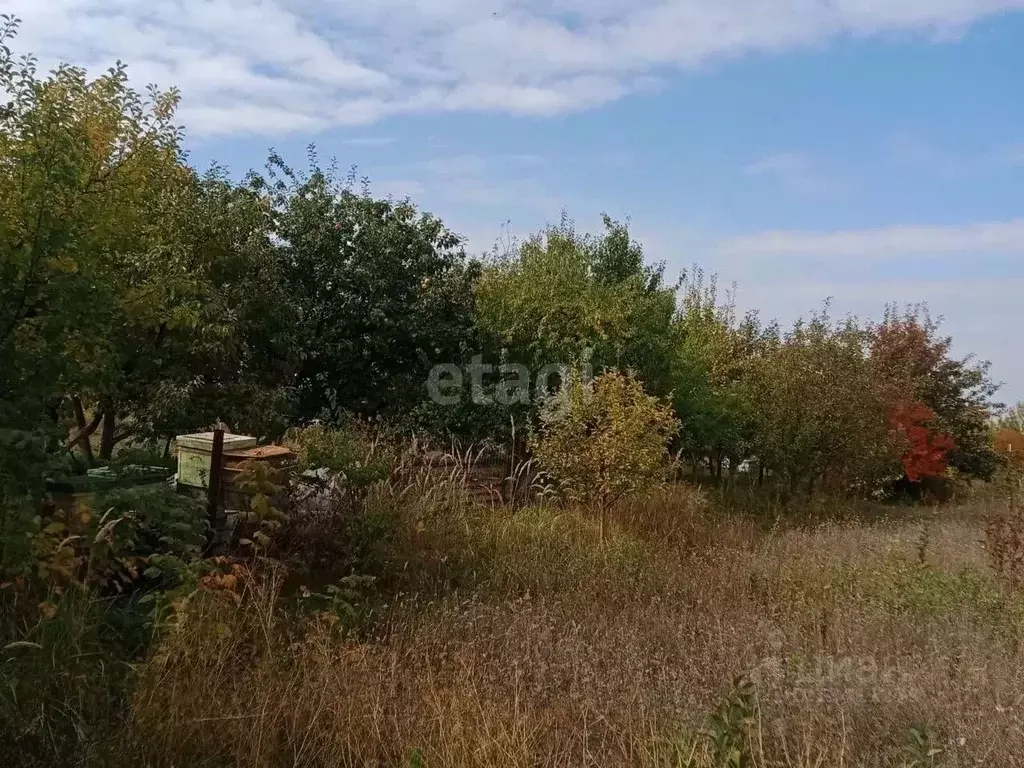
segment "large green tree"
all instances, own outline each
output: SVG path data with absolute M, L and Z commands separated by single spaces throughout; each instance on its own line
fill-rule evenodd
M 126 334 L 135 341 L 120 367 L 119 406 L 131 418 L 132 428 L 147 437 L 167 437 L 221 420 L 237 430 L 262 435 L 282 432 L 291 407 L 292 350 L 294 343 L 293 317 L 273 242 L 273 218 L 269 201 L 252 189 L 234 184 L 216 167 L 202 177 L 194 177 L 177 210 L 176 227 L 170 238 L 181 252 L 184 268 L 190 276 L 191 293 L 158 322 L 156 334 Z
M 253 174 L 250 186 L 270 200 L 274 211 L 278 268 L 293 323 L 294 390 L 297 398 L 297 417 L 306 420 L 325 416 L 334 420 L 347 411 L 363 416 L 394 415 L 408 411 L 426 398 L 425 383 L 434 364 L 461 362 L 473 333 L 471 287 L 475 269 L 466 260 L 461 240 L 436 217 L 418 211 L 410 202 L 373 198 L 366 187 L 357 190 L 355 178 L 339 179 L 333 171 L 319 168 L 313 155 L 311 172 L 301 175 L 288 168 L 278 156 L 271 157 L 266 178 Z
M 744 395 L 750 361 L 761 332 L 753 316 L 737 324 L 733 305 L 719 296 L 717 280 L 714 276 L 708 278 L 700 268 L 695 267 L 682 279 L 680 307 L 674 323 L 674 346 L 671 371 L 674 409 L 684 423 L 678 443 L 679 452 L 689 460 L 696 475 L 701 462 L 706 461 L 719 480 L 726 460 L 733 469 L 747 456 L 751 447 L 751 424 Z
M 896 398 L 891 381 L 877 375 L 868 356 L 872 335 L 851 319 L 833 323 L 825 310 L 797 323 L 787 332 L 768 336 L 754 361 L 749 382 L 748 403 L 754 424 L 753 449 L 760 461 L 793 492 L 811 490 L 826 484 L 839 488 L 871 492 L 899 471 L 900 444 L 889 423 L 889 407 Z
M 15 59 L 6 44 L 0 50 L 0 84 L 8 100 L 0 116 L 0 405 L 5 424 L 37 430 L 47 425 L 59 433 L 65 417 L 72 419 L 82 449 L 91 460 L 90 433 L 100 430 L 100 458 L 109 458 L 117 441 L 126 437 L 166 436 L 224 417 L 244 420 L 241 413 L 265 411 L 266 392 L 278 391 L 284 375 L 266 363 L 278 357 L 267 350 L 283 336 L 275 327 L 283 305 L 271 242 L 271 209 L 258 193 L 233 185 L 218 171 L 201 178 L 186 164 L 175 116 L 177 92 L 151 90 L 143 96 L 129 87 L 125 68 L 120 65 L 92 80 L 81 68 L 62 66 L 46 76 L 38 75 L 32 58 Z M 17 25 L 8 19 L 0 37 L 9 41 Z
M 179 131 L 172 121 L 177 94 L 152 90 L 144 97 L 128 88 L 123 66 L 90 80 L 81 68 L 63 66 L 42 77 L 31 57 L 16 58 L 9 46 L 18 25 L 9 17 L 0 17 L 0 312 L 0 559 L 5 567 L 27 551 L 44 476 L 65 458 L 66 414 L 77 414 L 81 433 L 97 427 L 104 412 L 98 409 L 88 426 L 85 418 L 112 379 L 119 336 L 125 324 L 144 328 L 171 296 L 186 291 L 173 256 L 164 253 L 163 225 L 189 175 L 180 162 Z
M 666 394 L 671 386 L 672 323 L 675 310 L 675 289 L 664 284 L 662 268 L 645 265 L 641 246 L 631 238 L 627 227 L 604 216 L 605 231 L 599 237 L 580 235 L 567 218 L 491 261 L 486 266 L 476 289 L 477 318 L 481 332 L 492 349 L 504 350 L 505 360 L 526 365 L 535 373 L 548 365 L 568 365 L 586 361 L 597 371 L 610 368 L 635 371 L 651 393 Z
M 62 401 L 71 396 L 80 415 L 82 398 L 103 395 L 114 374 L 114 352 L 124 326 L 153 326 L 155 318 L 188 289 L 188 276 L 179 271 L 174 250 L 166 247 L 165 226 L 189 177 L 180 160 L 180 132 L 172 120 L 178 94 L 151 90 L 145 97 L 128 88 L 124 67 L 117 67 L 91 81 L 82 69 L 64 66 L 41 78 L 31 57 L 15 59 L 8 45 L 17 25 L 8 17 L 0 29 L 0 87 L 7 102 L 0 112 L 0 402 L 3 423 L 35 430 L 59 422 Z

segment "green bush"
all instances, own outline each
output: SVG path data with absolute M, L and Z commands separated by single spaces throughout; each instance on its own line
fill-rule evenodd
M 25 766 L 85 763 L 93 747 L 111 736 L 122 713 L 131 680 L 131 663 L 141 660 L 152 636 L 147 611 L 134 600 L 103 599 L 88 591 L 71 589 L 58 594 L 52 591 L 37 605 L 40 594 L 10 588 L 0 593 L 0 725 L 0 764 Z

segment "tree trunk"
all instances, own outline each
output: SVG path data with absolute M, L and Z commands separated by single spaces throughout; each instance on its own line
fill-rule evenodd
M 759 459 L 758 464 L 758 486 L 761 487 L 764 485 L 765 473 L 765 468 L 763 463 Z
M 86 421 L 84 409 L 81 400 L 79 396 L 76 395 L 71 398 L 75 416 L 76 426 L 79 435 L 77 445 L 86 460 L 87 466 L 91 468 L 95 466 L 95 458 L 92 449 L 90 438 L 91 432 Z
M 101 439 L 99 456 L 101 460 L 109 461 L 112 455 L 115 444 L 116 426 L 116 416 L 112 402 L 108 403 L 104 409 L 101 433 Z

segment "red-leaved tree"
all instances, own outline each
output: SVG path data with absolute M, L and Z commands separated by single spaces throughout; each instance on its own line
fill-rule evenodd
M 988 375 L 988 365 L 968 357 L 960 360 L 952 356 L 952 339 L 941 333 L 939 321 L 933 320 L 925 307 L 912 307 L 902 311 L 890 306 L 882 323 L 874 326 L 871 359 L 877 376 L 894 390 L 891 404 L 919 402 L 931 410 L 934 421 L 928 425 L 933 431 L 950 437 L 955 444 L 947 452 L 946 463 L 967 477 L 989 479 L 1000 463 L 992 446 L 989 421 L 995 405 L 991 400 L 997 388 Z
M 955 447 L 955 441 L 951 436 L 936 429 L 934 423 L 936 416 L 934 411 L 921 402 L 903 402 L 894 407 L 890 414 L 890 425 L 905 441 L 906 449 L 902 457 L 902 462 L 906 476 L 911 482 L 920 482 L 926 478 L 942 476 L 946 472 L 949 454 Z

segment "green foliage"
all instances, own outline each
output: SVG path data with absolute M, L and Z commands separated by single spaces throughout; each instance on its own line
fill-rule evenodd
M 672 346 L 671 325 L 675 307 L 675 291 L 663 284 L 662 270 L 644 265 L 641 247 L 630 238 L 627 227 L 605 216 L 605 233 L 599 237 L 579 235 L 568 218 L 505 254 L 494 257 L 486 266 L 476 287 L 477 322 L 485 340 L 495 350 L 506 350 L 503 362 L 524 363 L 534 374 L 546 366 L 588 362 L 598 371 L 608 368 L 633 369 L 653 393 L 667 395 L 670 387 L 669 368 Z
M 876 376 L 868 352 L 872 336 L 850 320 L 833 324 L 826 312 L 796 323 L 789 333 L 767 336 L 762 351 L 753 362 L 749 390 L 749 402 L 754 424 L 753 449 L 759 459 L 785 482 L 790 493 L 828 484 L 840 489 L 852 488 L 870 492 L 888 479 L 899 476 L 900 445 L 890 427 L 887 412 L 894 399 L 889 380 Z
M 942 570 L 930 565 L 893 557 L 881 567 L 866 575 L 849 574 L 848 582 L 852 590 L 855 583 L 857 593 L 870 602 L 878 605 L 888 613 L 906 615 L 908 622 L 943 617 L 955 617 L 959 620 L 983 625 L 990 624 L 994 620 L 1015 616 L 1019 610 L 1017 604 L 990 575 L 971 568 L 964 568 L 954 572 Z M 838 583 L 832 588 L 840 588 Z
M 734 680 L 732 690 L 716 711 L 709 718 L 705 733 L 712 746 L 714 765 L 724 768 L 753 768 L 754 762 L 751 741 L 758 714 L 755 687 L 747 677 L 740 677 Z
M 936 746 L 936 738 L 927 726 L 919 725 L 909 728 L 907 736 L 907 748 L 908 758 L 905 764 L 905 768 L 936 768 L 944 763 L 941 758 L 945 751 Z
M 156 362 L 160 337 L 166 328 L 189 321 L 196 287 L 179 244 L 169 235 L 193 174 L 182 162 L 179 128 L 173 122 L 178 93 L 150 90 L 144 96 L 128 88 L 125 68 L 121 64 L 91 81 L 81 68 L 61 66 L 46 77 L 38 77 L 33 59 L 14 60 L 9 48 L 0 46 L 0 88 L 8 100 L 0 126 L 0 280 L 0 408 L 36 424 L 55 420 L 56 406 L 68 393 L 78 393 L 105 404 Z M 14 24 L 0 31 L 0 41 L 11 36 Z M 107 456 L 112 433 L 101 452 Z
M 701 268 L 695 268 L 681 283 L 682 303 L 674 325 L 678 342 L 674 351 L 672 372 L 673 404 L 684 425 L 678 443 L 679 452 L 689 458 L 696 470 L 698 463 L 706 457 L 720 476 L 723 459 L 728 458 L 731 466 L 737 465 L 749 454 L 751 447 L 751 416 L 745 395 L 753 356 L 760 332 L 752 317 L 737 328 L 732 305 L 720 303 L 716 278 L 707 280 Z
M 695 738 L 689 735 L 675 742 L 673 765 L 677 768 L 753 768 L 761 763 L 755 761 L 755 732 L 760 714 L 755 687 L 749 677 L 742 675 L 733 680 L 732 687 L 714 712 L 709 715 L 704 728 Z
M 0 580 L 4 580 L 28 576 L 35 567 L 36 557 L 34 542 L 41 530 L 38 503 L 44 492 L 44 478 L 47 473 L 59 469 L 64 463 L 50 453 L 47 431 L 42 430 L 0 429 Z
M 554 481 L 565 498 L 593 508 L 601 514 L 601 539 L 605 539 L 606 517 L 611 507 L 622 498 L 645 491 L 666 477 L 669 441 L 680 426 L 671 411 L 656 398 L 645 393 L 639 380 L 630 374 L 605 373 L 592 383 L 584 381 L 577 371 L 571 371 L 560 390 L 545 401 L 541 416 L 541 426 L 532 439 L 532 449 L 539 466 Z
M 266 462 L 246 461 L 239 466 L 240 472 L 235 481 L 235 486 L 246 502 L 246 508 L 238 512 L 242 536 L 239 543 L 257 552 L 266 552 L 271 546 L 272 538 L 288 520 L 288 514 L 282 507 L 281 499 L 290 491 L 291 468 L 277 468 Z
M 1014 406 L 1006 409 L 999 415 L 996 421 L 996 426 L 1001 429 L 1013 430 L 1017 432 L 1024 432 L 1024 400 Z
M 392 457 L 387 455 L 386 441 L 371 434 L 369 428 L 351 424 L 345 429 L 316 424 L 308 427 L 291 429 L 286 436 L 286 444 L 299 456 L 299 470 L 312 471 L 324 470 L 332 478 L 339 479 L 351 488 L 362 489 L 387 478 L 390 473 Z
M 368 591 L 374 587 L 375 579 L 369 576 L 352 575 L 340 579 L 335 583 L 326 585 L 321 591 L 312 591 L 304 586 L 299 593 L 299 607 L 300 611 L 325 621 L 330 626 L 338 631 L 355 626 L 360 619 L 359 606 L 365 599 Z
M 65 405 L 74 402 L 77 432 L 86 438 L 102 425 L 99 456 L 109 460 L 116 444 L 130 437 L 166 438 L 219 418 L 266 427 L 259 418 L 283 409 L 287 372 L 271 364 L 285 335 L 270 234 L 270 209 L 258 194 L 232 184 L 216 169 L 201 179 L 185 163 L 179 127 L 174 122 L 177 92 L 150 90 L 143 96 L 129 87 L 125 68 L 120 65 L 91 81 L 81 68 L 62 66 L 46 77 L 39 77 L 32 59 L 15 60 L 8 46 L 0 47 L 0 87 L 9 101 L 0 119 L 0 302 L 0 420 L 12 427 L 66 426 Z M 15 24 L 0 25 L 0 45 L 13 34 Z M 86 439 L 80 441 L 88 461 L 93 460 Z
M 112 737 L 131 679 L 129 661 L 137 659 L 149 630 L 143 625 L 147 614 L 137 606 L 111 606 L 109 602 L 77 590 L 49 596 L 37 609 L 34 596 L 26 592 L 16 594 L 7 588 L 0 593 L 0 762 L 10 765 L 66 765 L 72 757 L 83 762 L 101 740 Z
M 203 506 L 192 498 L 180 495 L 163 485 L 143 487 L 121 488 L 96 494 L 92 502 L 95 512 L 85 509 L 72 513 L 59 513 L 43 530 L 43 535 L 54 547 L 44 546 L 42 551 L 50 553 L 41 563 L 41 574 L 48 583 L 93 587 L 103 592 L 121 593 L 142 587 L 149 589 L 170 589 L 176 585 L 186 564 L 197 559 L 201 553 L 206 525 Z
M 170 321 L 162 321 L 149 347 L 144 347 L 122 368 L 132 374 L 119 388 L 117 404 L 130 419 L 135 435 L 164 438 L 195 430 L 196 426 L 226 421 L 237 431 L 259 435 L 277 435 L 283 431 L 287 414 L 292 410 L 289 378 L 294 368 L 289 356 L 294 333 L 275 251 L 271 244 L 272 218 L 269 203 L 252 190 L 233 185 L 220 169 L 214 168 L 201 178 L 193 178 L 176 211 L 175 228 L 167 237 L 183 251 L 184 265 L 194 286 L 190 306 L 177 309 Z
M 354 190 L 355 179 L 339 180 L 332 169 L 322 170 L 311 150 L 311 171 L 306 177 L 293 172 L 276 154 L 270 157 L 267 179 L 253 174 L 249 184 L 273 206 L 280 280 L 293 321 L 289 353 L 294 359 L 297 417 L 303 422 L 323 416 L 336 421 L 347 411 L 362 415 L 397 414 L 424 400 L 423 385 L 433 364 L 461 361 L 472 332 L 471 305 L 474 268 L 466 264 L 460 238 L 433 216 L 420 212 L 408 201 L 379 200 Z

